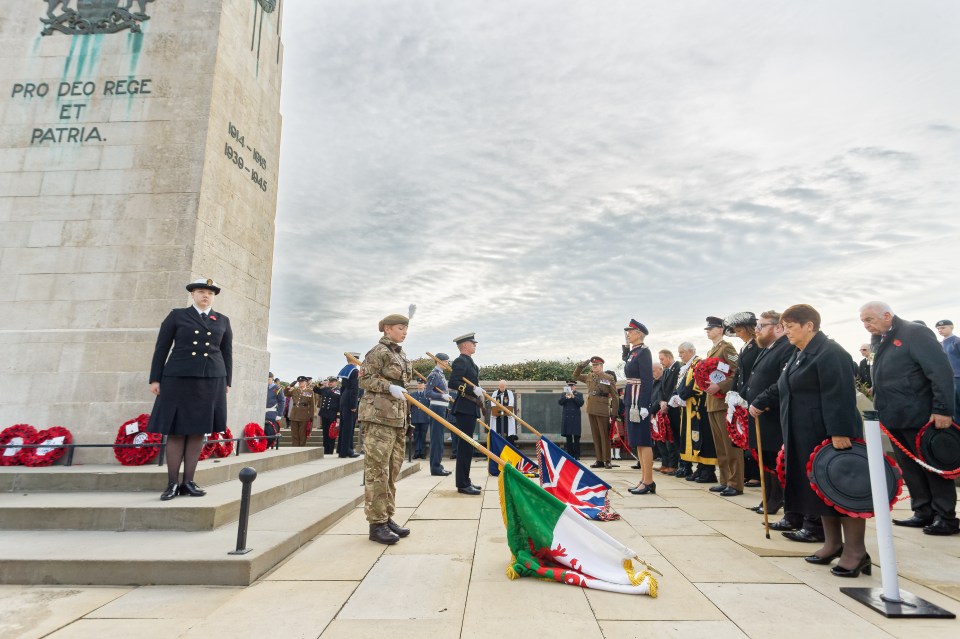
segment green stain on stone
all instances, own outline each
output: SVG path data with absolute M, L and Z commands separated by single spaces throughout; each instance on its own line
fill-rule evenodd
M 86 37 L 82 36 L 72 35 L 71 40 L 70 50 L 68 54 L 65 59 L 64 66 L 63 75 L 62 79 L 65 80 L 67 76 L 75 54 L 77 42 L 78 38 Z
M 137 65 L 138 67 L 139 60 L 143 45 L 143 38 L 144 34 L 142 33 L 127 33 L 127 49 L 130 55 L 130 74 L 134 75 Z

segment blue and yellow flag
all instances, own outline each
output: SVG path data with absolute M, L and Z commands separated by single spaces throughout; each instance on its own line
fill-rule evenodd
M 525 474 L 533 474 L 537 472 L 538 468 L 534 462 L 528 458 L 511 443 L 493 430 L 488 430 L 488 442 L 487 446 L 490 451 Z M 491 461 L 488 463 L 490 476 L 499 476 L 499 468 L 495 462 Z

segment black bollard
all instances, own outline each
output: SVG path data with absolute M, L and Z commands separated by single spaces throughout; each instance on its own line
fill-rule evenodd
M 252 482 L 257 478 L 257 471 L 251 467 L 244 467 L 239 473 L 239 478 L 242 483 L 242 490 L 240 510 L 238 525 L 238 532 L 236 549 L 227 553 L 233 555 L 241 555 L 250 552 L 252 548 L 246 548 L 246 542 L 249 512 L 249 506 Z

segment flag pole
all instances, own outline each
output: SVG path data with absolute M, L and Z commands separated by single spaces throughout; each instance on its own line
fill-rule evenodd
M 404 390 L 403 397 L 409 403 L 419 408 L 457 436 L 500 466 L 506 465 L 505 461 L 471 438 L 466 436 L 465 434 L 429 408 L 412 397 Z M 348 353 L 344 353 L 348 360 L 361 368 L 361 376 L 362 374 L 362 363 L 354 357 Z
M 538 437 L 543 437 L 543 435 L 536 429 L 517 415 L 507 407 L 496 400 L 490 395 L 484 391 L 483 396 L 504 411 L 510 416 L 515 418 L 520 423 L 526 427 Z M 450 366 L 445 362 L 436 358 L 432 353 L 428 352 L 426 354 L 433 359 L 439 365 L 449 371 L 451 370 Z M 470 381 L 465 379 L 464 381 L 472 387 L 477 387 L 477 385 Z
M 760 479 L 761 483 L 761 491 L 765 530 L 766 539 L 770 540 L 770 529 L 765 486 L 765 467 L 763 463 L 761 435 L 759 419 L 754 416 L 754 421 L 757 439 L 757 452 L 760 459 L 758 460 L 761 473 Z

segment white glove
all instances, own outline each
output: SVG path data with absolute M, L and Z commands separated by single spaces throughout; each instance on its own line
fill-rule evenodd
M 443 394 L 442 397 L 442 399 L 448 402 L 452 401 L 452 397 L 448 394 Z
M 725 397 L 725 403 L 729 406 L 735 406 L 739 404 L 741 399 L 738 393 L 734 391 L 728 391 Z
M 640 410 L 641 419 L 645 419 L 648 417 L 649 413 L 648 409 L 641 407 Z
M 668 402 L 668 405 L 672 407 L 680 407 L 683 403 L 681 399 L 678 395 L 673 395 Z
M 388 388 L 389 391 L 392 396 L 398 399 L 402 399 L 404 394 L 406 391 L 402 386 L 390 384 Z
M 740 397 L 738 403 L 739 406 L 743 408 L 748 408 L 749 406 L 749 402 L 747 402 L 744 398 Z
M 484 390 L 483 388 L 478 386 L 474 386 L 473 389 L 474 394 L 478 397 L 482 397 L 484 394 Z

